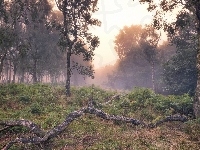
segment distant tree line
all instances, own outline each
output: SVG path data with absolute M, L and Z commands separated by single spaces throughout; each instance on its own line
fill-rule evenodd
M 13 0 L 11 1 L 1 1 L 0 6 L 0 82 L 13 83 L 23 83 L 50 82 L 55 83 L 66 82 L 66 87 L 70 87 L 69 80 L 71 77 L 72 84 L 77 85 L 84 84 L 85 80 L 78 74 L 94 77 L 94 71 L 92 67 L 92 58 L 94 55 L 93 51 L 99 44 L 98 37 L 93 36 L 88 31 L 88 25 L 100 25 L 99 21 L 91 17 L 91 13 L 97 10 L 96 6 L 97 0 L 77 1 L 55 1 L 60 10 L 53 10 L 53 4 L 46 0 L 37 1 L 35 0 Z M 104 84 L 110 87 L 118 89 L 131 89 L 134 87 L 144 87 L 151 88 L 156 92 L 166 94 L 179 94 L 188 93 L 194 96 L 197 78 L 196 62 L 197 48 L 197 33 L 196 26 L 194 22 L 194 14 L 184 12 L 177 14 L 177 20 L 171 24 L 166 30 L 168 34 L 168 41 L 160 44 L 160 33 L 157 32 L 154 27 L 149 26 L 143 27 L 139 25 L 126 26 L 120 30 L 115 40 L 115 50 L 119 58 L 114 66 L 104 67 L 110 69 L 101 69 L 101 76 L 96 75 L 98 80 L 101 78 L 108 78 Z M 176 29 L 171 28 L 176 24 Z M 85 12 L 80 14 L 80 11 Z
M 154 28 L 149 26 L 143 27 L 139 25 L 126 26 L 120 30 L 115 40 L 115 50 L 119 58 L 115 65 L 111 68 L 112 72 L 108 72 L 107 86 L 117 89 L 129 90 L 135 87 L 143 87 L 150 88 L 158 93 L 167 94 L 173 94 L 180 95 L 186 93 L 190 95 L 194 95 L 196 86 L 197 76 L 196 62 L 197 48 L 197 42 L 196 37 L 197 33 L 195 27 L 192 23 L 193 16 L 189 13 L 184 15 L 182 14 L 178 15 L 178 19 L 175 23 L 179 22 L 183 19 L 188 21 L 184 29 L 180 27 L 176 29 L 176 33 L 171 33 L 169 29 L 167 33 L 168 37 L 168 41 L 160 43 L 160 33 L 155 30 Z
M 58 7 L 63 7 L 60 12 L 52 7 L 56 5 L 52 1 L 44 0 L 36 1 L 38 0 L 20 0 L 4 1 L 4 0 L 0 2 L 0 83 L 33 83 L 40 82 L 65 83 L 67 77 L 71 78 L 72 84 L 77 85 L 84 84 L 84 78 L 78 74 L 82 74 L 85 78 L 88 75 L 93 77 L 92 61 L 93 51 L 98 44 L 98 38 L 93 36 L 86 31 L 88 25 L 84 23 L 84 19 L 78 21 L 79 16 L 71 14 L 67 11 L 61 11 L 68 6 L 64 6 L 64 1 L 57 2 Z M 85 11 L 84 6 L 93 7 L 95 8 L 89 0 L 87 5 L 85 2 L 83 6 L 81 2 L 82 9 L 86 14 L 82 15 L 88 15 L 87 21 L 91 21 L 88 11 Z M 79 32 L 75 36 L 76 40 L 74 40 L 73 48 L 70 49 L 70 53 L 66 53 L 67 50 L 69 52 L 69 47 L 72 37 L 71 33 L 75 31 Z M 78 23 L 70 24 L 70 16 L 75 18 Z M 80 22 L 83 21 L 85 30 L 80 30 Z M 91 22 L 87 24 L 99 24 L 96 19 Z M 69 15 L 67 19 L 63 17 L 63 12 Z M 87 43 L 81 37 L 87 37 Z M 68 69 L 66 64 L 67 64 L 71 63 Z M 69 36 L 68 42 L 65 36 Z M 63 25 L 67 20 L 68 24 Z M 78 8 L 72 4 L 71 4 L 74 8 Z M 85 35 L 80 35 L 83 31 Z M 67 61 L 69 55 L 71 59 Z M 74 26 L 78 27 L 75 29 L 72 27 Z M 70 72 L 70 76 L 66 75 Z M 70 31 L 66 30 L 70 28 Z M 64 31 L 66 35 L 63 35 Z M 69 6 L 69 0 L 68 5 Z

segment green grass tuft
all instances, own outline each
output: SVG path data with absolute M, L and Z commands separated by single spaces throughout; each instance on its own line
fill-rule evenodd
M 156 94 L 149 89 L 140 88 L 136 88 L 127 93 L 119 93 L 102 89 L 98 87 L 71 87 L 72 96 L 69 98 L 65 96 L 65 87 L 42 84 L 24 85 L 26 84 L 8 84 L 6 85 L 0 85 L 0 116 L 1 120 L 26 119 L 33 121 L 47 131 L 57 125 L 63 122 L 68 114 L 85 106 L 88 104 L 89 99 L 93 99 L 97 108 L 101 109 L 107 113 L 117 115 L 121 115 L 142 120 L 148 123 L 154 123 L 168 115 L 180 113 L 192 118 L 193 113 L 192 104 L 192 98 L 187 95 L 177 96 L 165 96 Z M 139 149 L 144 150 L 148 149 L 152 150 L 161 149 L 200 149 L 199 140 L 200 142 L 200 119 L 192 120 L 185 123 L 174 122 L 172 123 L 166 123 L 161 126 L 154 129 L 147 129 L 140 126 L 135 126 L 119 122 L 106 121 L 93 115 L 86 114 L 77 119 L 70 124 L 63 133 L 46 143 L 43 148 L 50 149 L 100 149 L 104 150 L 111 149 Z M 0 148 L 2 148 L 9 140 L 14 139 L 18 136 L 24 136 L 24 134 L 30 134 L 27 129 L 20 127 L 13 127 L 6 131 L 2 131 L 0 134 Z M 23 145 L 17 144 L 10 149 L 43 149 L 39 146 L 30 144 Z M 111 100 L 111 99 L 118 94 L 118 98 Z

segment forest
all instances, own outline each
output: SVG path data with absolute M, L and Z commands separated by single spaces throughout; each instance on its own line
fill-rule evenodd
M 30 149 L 131 149 L 200 149 L 200 73 L 200 2 L 196 0 L 162 0 L 158 2 L 151 0 L 139 0 L 141 5 L 148 5 L 147 11 L 156 12 L 152 24 L 124 26 L 120 29 L 114 40 L 114 49 L 118 57 L 114 65 L 108 65 L 95 69 L 93 63 L 95 51 L 101 43 L 99 37 L 90 31 L 91 27 L 101 28 L 101 20 L 92 17 L 98 9 L 98 0 L 0 0 L 0 148 L 4 150 L 11 149 L 15 150 Z M 167 20 L 167 15 L 177 10 L 175 20 Z M 167 40 L 162 40 L 161 32 L 165 32 Z

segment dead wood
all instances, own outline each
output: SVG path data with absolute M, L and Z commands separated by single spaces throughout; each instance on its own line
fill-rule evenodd
M 177 121 L 184 122 L 188 121 L 188 118 L 186 116 L 177 114 L 176 115 L 172 115 L 168 116 L 165 118 L 158 121 L 154 124 L 149 124 L 148 127 L 153 128 L 154 128 L 166 122 L 170 122 Z
M 116 94 L 118 95 L 115 95 L 113 96 L 108 99 L 107 100 L 104 104 L 103 102 L 102 105 L 106 105 L 113 102 L 113 101 L 118 100 L 120 99 L 120 95 Z
M 40 137 L 44 136 L 45 132 L 40 128 L 38 128 L 40 127 L 31 121 L 22 119 L 20 120 L 4 121 L 0 121 L 0 125 L 5 126 L 6 126 L 6 127 L 0 130 L 1 131 L 2 131 L 11 127 L 16 126 L 22 126 L 27 128 L 33 133 Z
M 39 127 L 39 126 L 32 122 L 28 120 L 24 120 L 6 121 L 0 121 L 0 125 L 4 126 L 4 128 L 3 129 L 8 127 L 15 126 L 22 126 L 28 128 L 30 131 L 34 136 L 33 137 L 25 138 L 17 138 L 6 145 L 4 146 L 3 150 L 8 150 L 13 144 L 18 143 L 26 144 L 29 143 L 36 144 L 40 144 L 45 142 L 55 137 L 60 134 L 63 130 L 65 130 L 68 125 L 77 118 L 78 118 L 84 114 L 87 113 L 96 115 L 96 116 L 106 120 L 116 121 L 120 121 L 126 123 L 130 123 L 134 125 L 142 125 L 143 127 L 147 127 L 154 128 L 164 123 L 164 122 L 175 121 L 179 121 L 183 122 L 187 121 L 187 117 L 180 115 L 175 115 L 169 116 L 159 121 L 154 124 L 147 124 L 142 121 L 136 119 L 123 116 L 113 115 L 108 114 L 101 110 L 94 107 L 92 103 L 89 103 L 88 107 L 85 107 L 77 111 L 75 111 L 71 113 L 66 117 L 65 121 L 58 125 L 52 129 L 46 132 Z M 1 128 L 0 133 L 2 130 Z

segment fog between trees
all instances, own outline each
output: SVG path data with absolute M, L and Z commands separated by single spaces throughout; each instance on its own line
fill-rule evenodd
M 190 24 L 186 24 L 184 29 L 180 28 L 174 33 L 168 32 L 168 41 L 160 42 L 160 33 L 149 25 L 145 27 L 138 25 L 126 26 L 120 30 L 114 41 L 115 46 L 115 50 L 119 58 L 114 65 L 109 65 L 95 70 L 94 76 L 93 74 L 92 61 L 84 61 L 87 55 L 94 55 L 88 49 L 88 45 L 84 45 L 82 50 L 80 46 L 83 40 L 79 38 L 76 45 L 77 52 L 71 54 L 71 81 L 73 86 L 79 86 L 95 84 L 107 88 L 122 90 L 130 90 L 136 87 L 141 87 L 150 88 L 158 93 L 169 94 L 179 94 L 188 93 L 193 95 L 196 85 L 196 81 L 197 75 L 195 66 L 196 60 L 196 45 L 197 41 L 193 37 L 197 35 L 194 25 Z M 13 2 L 2 4 L 1 20 L 0 37 L 1 41 L 0 45 L 1 49 L 0 54 L 0 75 L 1 83 L 28 83 L 41 82 L 48 83 L 65 84 L 66 80 L 66 64 L 67 54 L 58 47 L 63 44 L 60 40 L 60 32 L 62 24 L 63 16 L 59 10 L 52 9 L 54 5 L 45 0 L 40 2 L 30 1 L 32 5 L 31 10 L 25 17 L 21 17 L 21 13 L 26 11 L 19 12 L 20 8 L 24 5 Z M 183 16 L 188 19 L 192 18 L 191 13 Z M 86 76 L 89 74 L 95 79 L 90 79 Z M 180 13 L 180 19 L 183 19 Z M 79 50 L 85 53 L 78 52 Z
M 168 32 L 168 41 L 160 42 L 159 32 L 156 32 L 153 28 L 149 27 L 144 27 L 137 25 L 133 25 L 129 27 L 125 26 L 119 33 L 116 37 L 115 44 L 115 49 L 119 57 L 115 65 L 110 65 L 96 70 L 96 84 L 102 85 L 108 88 L 123 90 L 130 90 L 136 87 L 141 87 L 150 88 L 157 93 L 168 94 L 182 94 L 187 93 L 193 95 L 195 90 L 196 84 L 197 75 L 196 68 L 196 44 L 195 40 L 191 38 L 195 36 L 196 33 L 191 25 L 185 30 L 178 30 L 175 36 L 171 36 Z

